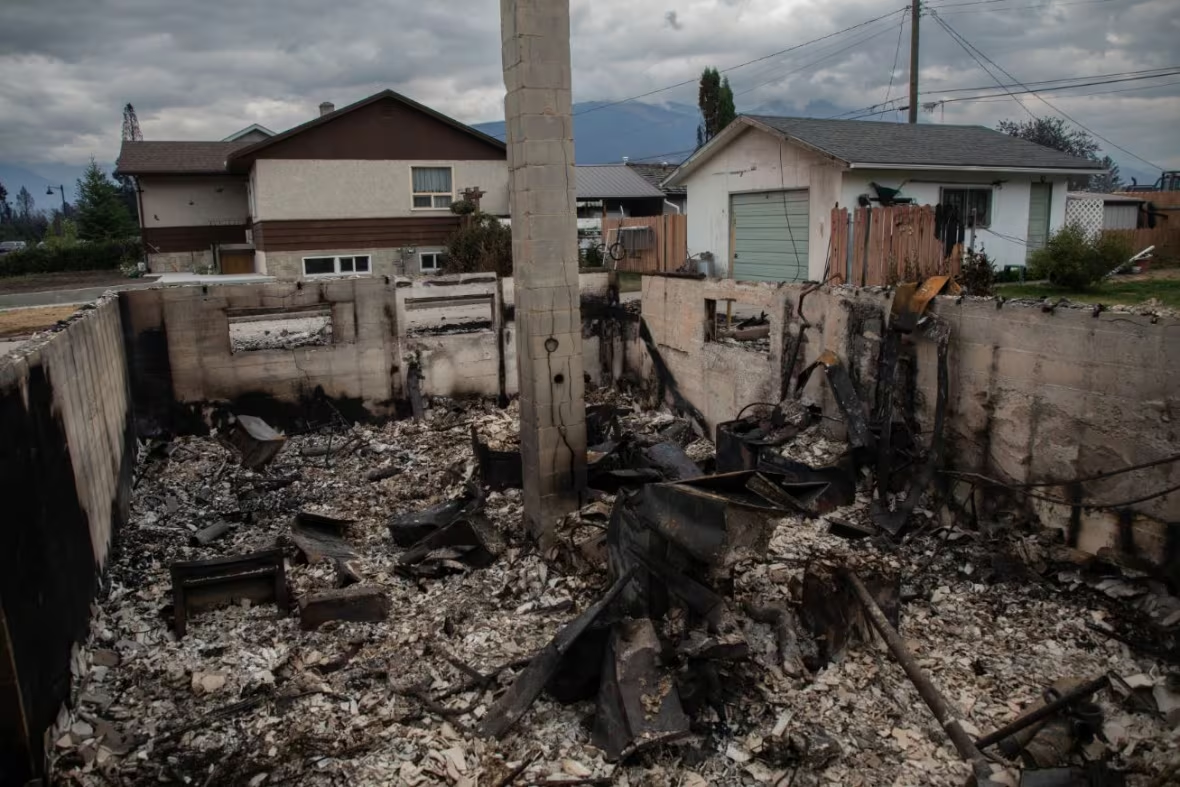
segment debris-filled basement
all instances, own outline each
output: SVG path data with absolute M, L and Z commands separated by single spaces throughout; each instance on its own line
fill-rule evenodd
M 1176 427 L 1178 323 L 1174 316 L 972 299 L 944 277 L 889 289 L 735 282 L 682 274 L 643 276 L 642 300 L 620 303 L 612 273 L 581 274 L 575 302 L 581 329 L 554 339 L 524 323 L 520 286 L 492 275 L 149 288 L 110 294 L 0 362 L 7 548 L 1 556 L 3 784 L 182 785 L 1160 785 L 1180 783 L 1180 501 Z M 734 303 L 733 317 L 718 317 L 717 302 Z

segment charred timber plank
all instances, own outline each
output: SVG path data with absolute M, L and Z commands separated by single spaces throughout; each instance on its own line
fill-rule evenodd
M 189 614 L 229 604 L 243 598 L 258 602 L 274 601 L 282 612 L 288 607 L 284 557 L 281 550 L 268 550 L 260 552 L 195 561 L 173 563 L 170 567 L 173 590 L 174 630 L 179 639 L 185 635 Z
M 662 674 L 659 663 L 660 643 L 651 619 L 623 620 L 614 626 L 605 658 L 596 714 L 595 741 L 605 751 L 608 761 L 616 761 L 645 748 L 678 739 L 689 733 L 689 721 L 683 709 L 672 675 Z
M 390 602 L 384 591 L 379 588 L 368 586 L 353 586 L 307 594 L 299 600 L 301 626 L 302 630 L 313 630 L 327 622 L 337 620 L 360 622 L 379 622 L 387 619 L 390 608 Z
M 485 737 L 500 737 L 518 722 L 555 673 L 563 656 L 589 627 L 611 604 L 631 580 L 634 569 L 619 577 L 601 599 L 559 632 L 555 638 L 533 659 L 484 717 L 478 729 L 479 734 Z

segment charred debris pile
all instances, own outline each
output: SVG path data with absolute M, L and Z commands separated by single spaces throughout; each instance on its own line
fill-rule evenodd
M 1160 784 L 1180 767 L 1174 746 L 1180 708 L 1173 638 L 1180 606 L 1153 578 L 1080 557 L 1043 534 L 960 522 L 929 493 L 940 467 L 946 398 L 946 334 L 915 319 L 908 326 L 940 341 L 934 423 L 923 439 L 894 382 L 907 339 L 900 330 L 884 340 L 877 395 L 871 409 L 838 357 L 827 353 L 792 388 L 821 373 L 845 416 L 840 440 L 816 408 L 793 395 L 777 405 L 754 407 L 717 429 L 715 447 L 695 419 L 641 409 L 620 393 L 602 392 L 588 409 L 588 488 L 584 507 L 558 521 L 552 546 L 542 553 L 521 528 L 521 472 L 515 406 L 426 400 L 418 418 L 373 427 L 335 423 L 288 436 L 246 415 L 215 435 L 143 446 L 135 500 L 86 649 L 76 658 L 73 701 L 53 732 L 53 776 L 62 784 L 488 784 L 792 784 Z

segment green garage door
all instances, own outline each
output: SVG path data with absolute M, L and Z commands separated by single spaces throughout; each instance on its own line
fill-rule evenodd
M 733 255 L 733 278 L 739 280 L 762 281 L 805 281 L 808 277 L 808 251 L 809 191 L 804 189 L 731 195 L 731 204 Z

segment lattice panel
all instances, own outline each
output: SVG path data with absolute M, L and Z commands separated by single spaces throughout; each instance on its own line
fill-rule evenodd
M 1104 214 L 1105 206 L 1102 199 L 1088 199 L 1070 198 L 1067 203 L 1066 219 L 1067 223 L 1077 224 L 1089 235 L 1097 235 L 1104 228 Z

